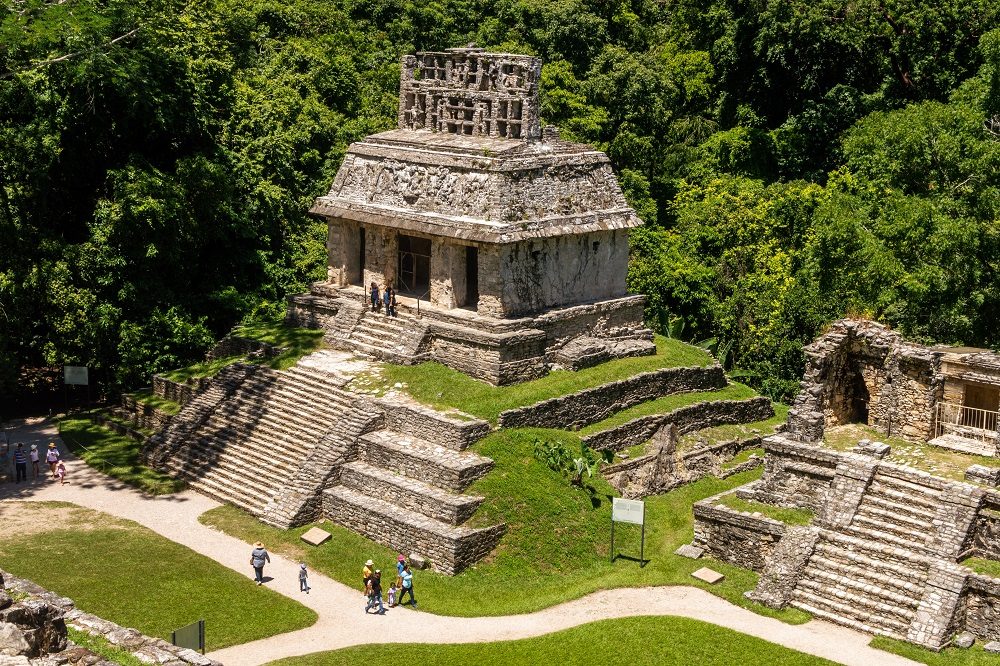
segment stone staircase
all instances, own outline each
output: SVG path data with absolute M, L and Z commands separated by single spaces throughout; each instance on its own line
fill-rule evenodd
M 348 350 L 394 363 L 410 364 L 426 360 L 425 341 L 427 337 L 428 327 L 426 323 L 407 313 L 399 312 L 398 316 L 390 317 L 381 312 L 365 310 L 346 338 L 334 345 Z
M 792 595 L 792 605 L 825 619 L 868 632 L 906 640 L 925 594 L 932 557 L 929 546 L 938 529 L 934 524 L 940 490 L 885 474 L 879 469 L 864 493 L 851 521 L 846 527 L 821 529 L 815 548 Z
M 245 368 L 246 378 L 234 390 L 214 401 L 203 418 L 175 436 L 183 438 L 186 445 L 175 447 L 172 454 L 159 460 L 161 469 L 186 480 L 195 489 L 261 516 L 278 501 L 299 473 L 304 463 L 328 434 L 344 428 L 344 417 L 352 411 L 352 397 L 317 371 L 308 370 L 286 373 L 255 366 L 234 366 Z M 185 415 L 208 395 L 220 397 L 214 383 L 182 410 Z
M 411 435 L 389 430 L 378 430 L 362 436 L 359 442 L 358 459 L 345 465 L 341 471 L 341 485 L 326 491 L 324 501 L 325 513 L 334 521 L 401 552 L 419 552 L 430 557 L 436 568 L 447 573 L 456 573 L 491 552 L 504 531 L 504 527 L 471 528 L 463 524 L 473 515 L 484 498 L 459 494 L 474 481 L 488 473 L 493 465 L 493 460 L 465 450 L 462 444 L 440 445 Z

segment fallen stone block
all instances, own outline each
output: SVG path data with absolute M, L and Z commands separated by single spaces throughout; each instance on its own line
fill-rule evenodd
M 429 561 L 424 557 L 416 553 L 411 553 L 408 559 L 408 562 L 411 568 L 421 570 L 427 569 L 430 565 Z
M 710 584 L 716 584 L 724 579 L 724 575 L 706 567 L 701 568 L 691 574 L 694 577 Z
M 953 645 L 956 647 L 966 649 L 971 647 L 975 641 L 975 636 L 969 632 L 965 632 L 958 635 L 953 641 Z
M 994 487 L 1000 486 L 1000 468 L 990 467 L 984 465 L 974 464 L 967 468 L 964 475 L 965 479 L 972 482 L 980 483 Z
M 301 539 L 307 543 L 314 546 L 318 546 L 331 538 L 331 534 L 317 527 L 313 527 L 301 535 Z
M 987 643 L 982 647 L 987 652 L 995 654 L 1000 654 L 1000 642 L 996 641 L 992 641 Z
M 674 554 L 692 559 L 698 559 L 704 554 L 704 549 L 694 546 L 691 544 L 684 544 L 674 551 Z
M 874 442 L 863 438 L 854 448 L 854 452 L 862 455 L 866 455 L 878 459 L 884 459 L 891 451 L 891 447 L 883 442 Z

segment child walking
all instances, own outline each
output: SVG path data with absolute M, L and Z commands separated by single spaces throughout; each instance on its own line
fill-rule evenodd
M 301 563 L 299 573 L 300 591 L 306 592 L 308 595 L 309 591 L 307 568 L 305 563 Z
M 59 479 L 60 485 L 65 485 L 66 468 L 64 463 L 61 459 L 57 461 L 55 470 L 57 478 Z

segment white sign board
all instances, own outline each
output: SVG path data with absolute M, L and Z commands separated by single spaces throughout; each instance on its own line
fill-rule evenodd
M 64 369 L 65 385 L 83 385 L 85 386 L 89 384 L 88 377 L 88 367 L 84 366 L 72 366 L 66 365 Z
M 644 525 L 644 502 L 639 500 L 630 500 L 619 498 L 613 498 L 612 515 L 612 521 L 630 523 L 640 525 Z

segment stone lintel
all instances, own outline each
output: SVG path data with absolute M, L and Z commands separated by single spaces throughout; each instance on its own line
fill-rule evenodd
M 317 198 L 309 212 L 323 217 L 347 219 L 355 222 L 477 243 L 507 244 L 519 241 L 633 228 L 640 226 L 642 222 L 631 208 L 614 208 L 565 217 L 557 216 L 511 223 L 453 216 L 363 204 L 327 196 Z

